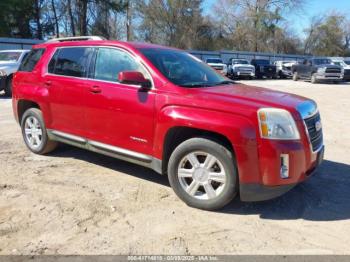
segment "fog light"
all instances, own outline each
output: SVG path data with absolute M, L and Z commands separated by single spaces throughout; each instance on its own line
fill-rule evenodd
M 280 168 L 280 175 L 282 179 L 285 179 L 289 177 L 289 155 L 287 154 L 281 154 L 280 159 L 281 159 Z

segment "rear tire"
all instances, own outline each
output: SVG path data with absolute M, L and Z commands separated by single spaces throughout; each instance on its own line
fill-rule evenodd
M 5 96 L 12 97 L 12 76 L 11 76 L 7 79 L 4 90 L 5 92 Z
M 35 108 L 31 108 L 24 112 L 21 122 L 21 126 L 23 138 L 28 149 L 34 153 L 42 155 L 48 153 L 52 151 L 57 147 L 58 143 L 55 141 L 49 139 L 45 125 L 43 120 L 42 113 L 39 109 Z
M 216 210 L 221 208 L 227 204 L 236 196 L 238 189 L 238 178 L 237 171 L 233 154 L 224 146 L 211 140 L 204 138 L 192 138 L 180 144 L 172 153 L 168 165 L 168 175 L 169 181 L 173 189 L 179 198 L 185 202 L 188 206 L 206 210 Z

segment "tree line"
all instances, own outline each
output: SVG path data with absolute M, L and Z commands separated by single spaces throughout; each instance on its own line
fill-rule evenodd
M 291 14 L 299 15 L 306 11 L 305 0 L 217 0 L 210 9 L 203 10 L 206 0 L 0 0 L 0 37 L 11 37 L 45 39 L 56 37 L 88 35 L 98 35 L 110 39 L 134 41 L 143 41 L 177 47 L 184 49 L 211 50 L 230 50 L 281 53 L 292 54 L 310 54 L 324 56 L 350 56 L 350 22 L 346 15 L 333 12 L 314 17 L 310 21 L 309 25 L 304 29 L 305 36 L 301 37 L 295 30 L 293 23 L 288 22 L 287 17 Z

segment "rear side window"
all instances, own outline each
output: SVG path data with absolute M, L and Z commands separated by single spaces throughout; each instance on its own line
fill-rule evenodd
M 64 48 L 58 49 L 54 55 L 49 63 L 48 68 L 48 72 L 53 74 L 69 76 L 78 77 L 86 77 L 88 69 L 90 60 L 93 53 L 93 49 L 88 47 L 73 47 L 71 48 Z
M 45 50 L 46 49 L 40 48 L 36 49 L 34 49 L 29 52 L 28 54 L 23 60 L 18 70 L 19 71 L 31 72 L 34 68 L 42 56 Z

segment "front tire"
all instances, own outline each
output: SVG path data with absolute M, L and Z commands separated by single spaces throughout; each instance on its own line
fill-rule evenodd
M 317 83 L 317 80 L 316 75 L 314 72 L 311 77 L 311 83 L 313 84 Z
M 293 81 L 298 81 L 299 77 L 298 78 L 298 73 L 296 72 L 294 72 L 293 75 L 292 79 L 293 77 Z
M 45 125 L 43 120 L 42 113 L 39 109 L 35 108 L 31 108 L 24 112 L 21 122 L 21 126 L 23 138 L 28 149 L 34 153 L 42 155 L 50 152 L 54 150 L 57 146 L 57 142 L 49 139 Z
M 169 159 L 168 168 L 168 175 L 169 181 L 173 189 L 179 198 L 183 200 L 188 206 L 206 210 L 216 210 L 221 208 L 230 202 L 237 195 L 238 181 L 238 176 L 234 157 L 231 151 L 224 146 L 211 140 L 204 138 L 192 138 L 180 144 L 174 151 Z

